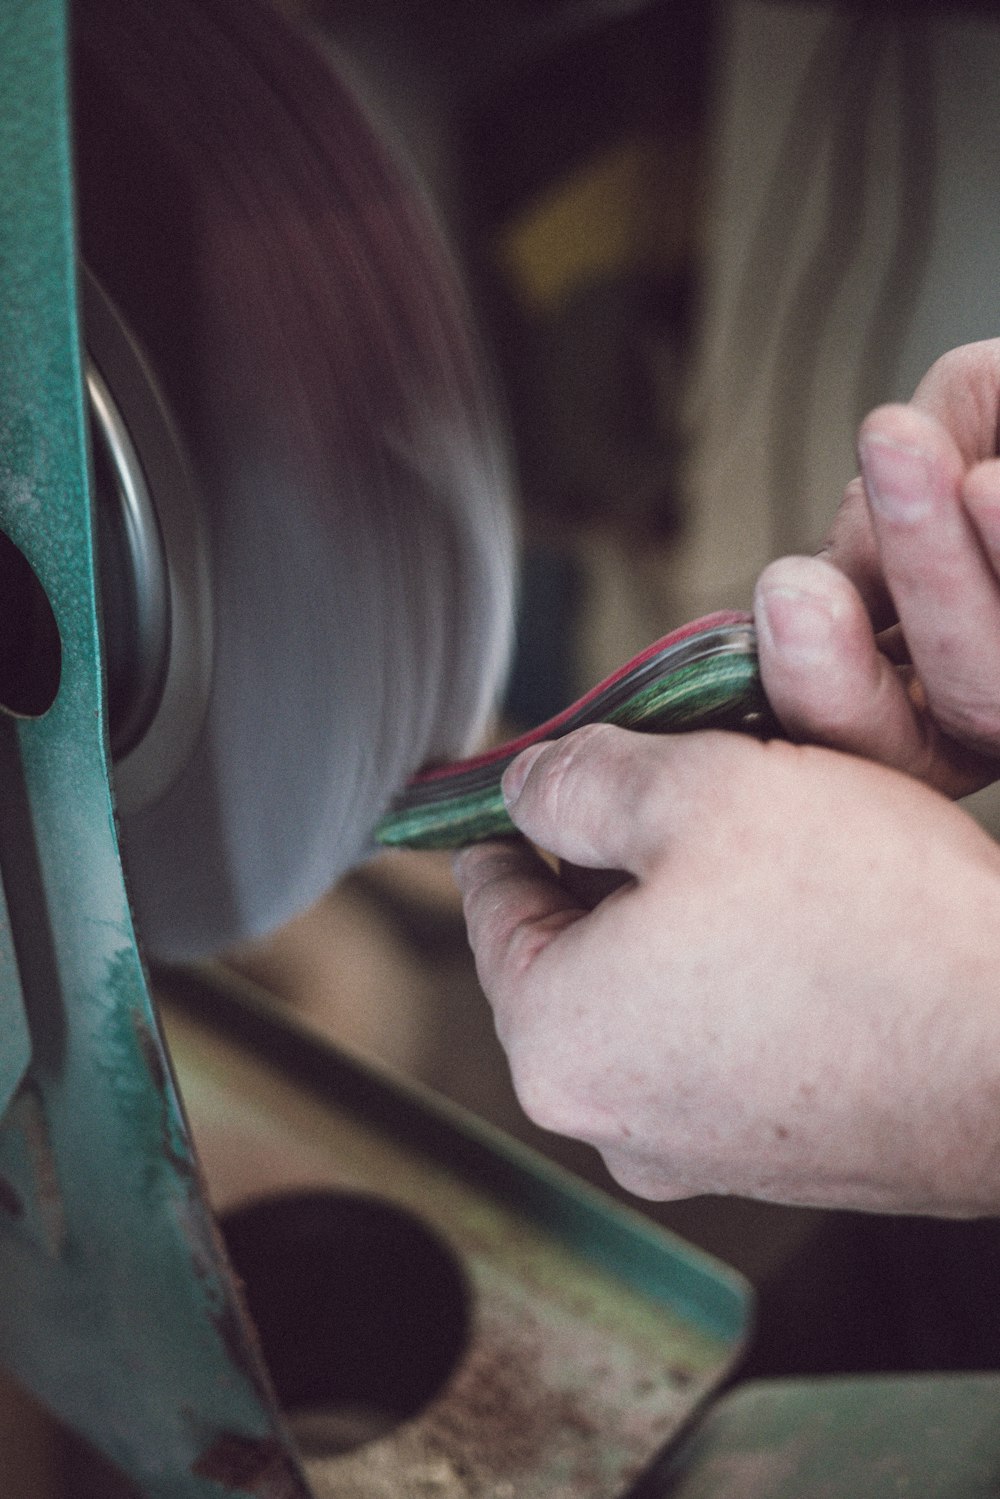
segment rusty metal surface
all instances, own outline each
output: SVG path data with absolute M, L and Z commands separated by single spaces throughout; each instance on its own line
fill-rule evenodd
M 441 1499 L 593 1499 L 621 1493 L 732 1368 L 748 1326 L 750 1296 L 740 1279 L 706 1256 L 645 1223 L 454 1109 L 347 1058 L 262 1005 L 245 990 L 206 991 L 191 1010 L 190 979 L 161 985 L 169 1041 L 213 1202 L 220 1213 L 253 1197 L 304 1187 L 377 1193 L 424 1221 L 456 1254 L 471 1289 L 471 1329 L 466 1348 L 443 1392 L 418 1414 L 355 1451 L 325 1455 L 313 1443 L 305 1464 L 315 1494 L 323 1499 L 433 1494 Z M 235 1005 L 249 1004 L 256 1030 L 240 1040 L 228 1029 Z

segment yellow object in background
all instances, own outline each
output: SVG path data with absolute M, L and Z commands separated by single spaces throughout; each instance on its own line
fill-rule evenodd
M 587 286 L 615 279 L 639 270 L 673 271 L 689 263 L 692 242 L 691 185 L 695 179 L 695 143 L 688 135 L 669 140 L 639 133 L 607 147 L 537 194 L 499 234 L 496 258 L 526 309 L 539 315 L 550 311 Z

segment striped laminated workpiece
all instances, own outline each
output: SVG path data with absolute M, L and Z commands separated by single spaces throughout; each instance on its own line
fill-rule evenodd
M 713 727 L 739 730 L 764 737 L 778 730 L 760 683 L 754 627 L 748 614 L 722 611 L 697 620 L 659 639 L 558 715 L 529 732 L 476 757 L 428 769 L 413 777 L 376 827 L 375 838 L 382 846 L 445 850 L 516 832 L 504 806 L 500 782 L 505 769 L 519 753 L 534 743 L 563 736 L 586 724 L 601 722 L 645 732 L 676 732 Z

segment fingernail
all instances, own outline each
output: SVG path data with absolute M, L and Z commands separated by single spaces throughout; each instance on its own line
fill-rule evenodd
M 546 746 L 545 744 L 536 744 L 523 751 L 508 767 L 502 776 L 501 787 L 505 805 L 509 811 L 514 806 L 519 798 L 525 782 L 532 767 Z
M 859 443 L 859 459 L 867 495 L 873 508 L 885 518 L 895 521 L 919 521 L 929 514 L 932 507 L 930 492 L 930 469 L 927 457 L 921 450 L 876 437 L 868 437 Z
M 781 655 L 807 664 L 817 662 L 828 653 L 833 619 L 827 600 L 816 594 L 785 585 L 776 585 L 758 590 L 755 600 L 756 623 L 767 644 Z

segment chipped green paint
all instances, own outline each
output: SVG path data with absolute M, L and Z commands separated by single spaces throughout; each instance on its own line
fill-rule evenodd
M 88 486 L 67 102 L 66 19 L 62 0 L 4 0 L 0 13 L 0 528 L 28 558 L 52 605 L 63 648 L 60 687 L 49 712 L 31 721 L 0 715 L 0 867 L 10 926 L 0 923 L 0 1053 L 17 1053 L 19 1020 L 23 1031 L 17 1076 L 0 1075 L 0 1101 L 15 1095 L 0 1128 L 0 1280 L 5 1288 L 0 1359 L 28 1388 L 129 1473 L 145 1495 L 177 1499 L 219 1499 L 219 1446 L 267 1454 L 267 1491 L 286 1499 L 306 1499 L 308 1488 L 276 1410 L 200 1192 L 194 1158 L 136 943 L 118 854 L 105 744 L 104 704 Z M 262 1474 L 247 1462 L 222 1485 L 232 1495 L 261 1493 Z

